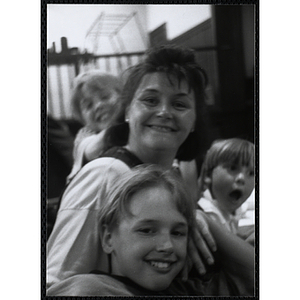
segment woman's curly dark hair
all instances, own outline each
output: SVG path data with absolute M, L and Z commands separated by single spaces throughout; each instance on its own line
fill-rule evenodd
M 205 91 L 207 84 L 207 77 L 205 72 L 196 61 L 193 50 L 172 45 L 166 45 L 154 48 L 146 52 L 146 56 L 144 61 L 130 68 L 125 72 L 125 76 L 129 73 L 120 96 L 124 108 L 118 118 L 118 124 L 108 129 L 105 138 L 107 149 L 113 146 L 125 146 L 128 140 L 129 128 L 127 123 L 125 123 L 125 108 L 130 105 L 135 93 L 138 88 L 143 77 L 148 73 L 161 72 L 166 74 L 171 84 L 173 84 L 171 79 L 176 78 L 179 84 L 183 79 L 187 82 L 190 90 L 194 90 L 196 109 L 196 119 L 195 130 L 189 134 L 187 138 L 179 148 L 176 158 L 183 161 L 189 161 L 196 158 L 196 156 L 204 152 L 207 146 L 206 121 L 207 115 L 205 102 L 206 96 Z

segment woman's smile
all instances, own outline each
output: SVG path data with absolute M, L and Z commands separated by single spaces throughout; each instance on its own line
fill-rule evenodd
M 156 131 L 161 132 L 174 132 L 178 131 L 174 128 L 170 126 L 162 125 L 158 125 L 154 124 L 152 125 L 148 125 L 146 126 Z
M 180 146 L 186 139 L 195 126 L 196 117 L 194 92 L 190 90 L 186 81 L 180 82 L 175 78 L 170 82 L 168 77 L 163 73 L 156 72 L 145 75 L 142 80 L 126 113 L 130 128 L 128 144 L 130 150 L 145 162 L 144 154 L 148 151 L 162 151 L 173 160 Z

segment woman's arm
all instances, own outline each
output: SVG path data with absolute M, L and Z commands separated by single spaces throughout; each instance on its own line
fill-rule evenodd
M 112 183 L 129 170 L 128 166 L 119 160 L 112 158 L 99 158 L 84 166 L 71 182 L 64 192 L 53 230 L 47 242 L 47 286 L 76 274 L 82 274 L 87 273 L 94 269 L 106 270 L 106 263 L 105 254 L 101 250 L 100 235 L 98 223 L 98 212 L 103 200 L 106 196 L 106 192 L 111 189 Z
M 188 272 L 192 265 L 196 270 L 197 270 L 199 274 L 203 275 L 206 273 L 206 269 L 205 265 L 210 265 L 214 264 L 214 256 L 212 253 L 217 251 L 217 245 L 207 223 L 206 219 L 200 216 L 197 220 L 197 226 L 194 230 L 189 240 L 188 245 L 188 259 L 189 267 L 186 267 L 183 272 L 183 279 L 186 280 L 188 276 Z
M 214 238 L 217 246 L 216 259 L 221 264 L 222 270 L 235 278 L 245 289 L 249 291 L 253 291 L 254 285 L 254 275 L 255 257 L 254 248 L 248 243 L 232 233 L 223 227 L 222 225 L 208 217 L 203 211 L 197 210 L 197 219 L 205 219 Z

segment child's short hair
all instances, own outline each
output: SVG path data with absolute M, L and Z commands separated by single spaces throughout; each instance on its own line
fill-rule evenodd
M 74 79 L 73 86 L 71 93 L 70 101 L 73 115 L 76 119 L 83 123 L 82 112 L 81 113 L 80 102 L 84 96 L 82 90 L 83 86 L 85 86 L 92 91 L 99 91 L 105 88 L 109 88 L 110 90 L 114 90 L 120 94 L 122 87 L 121 81 L 118 77 L 108 73 L 104 73 L 97 70 L 91 70 L 80 74 Z
M 214 168 L 223 163 L 227 163 L 240 164 L 244 166 L 249 166 L 254 164 L 254 144 L 246 140 L 237 138 L 232 138 L 228 139 L 222 139 L 214 141 L 211 146 L 207 152 L 202 165 L 199 184 L 200 194 L 207 188 L 204 181 L 206 177 L 210 177 Z
M 172 170 L 164 170 L 156 165 L 150 165 L 145 164 L 135 167 L 126 173 L 111 186 L 109 194 L 99 211 L 99 220 L 100 230 L 101 232 L 104 224 L 111 230 L 115 228 L 124 214 L 130 216 L 129 205 L 133 194 L 145 188 L 151 187 L 162 186 L 171 192 L 173 201 L 176 205 L 179 212 L 186 218 L 189 231 L 194 225 L 195 220 L 194 218 L 195 204 L 186 189 L 185 189 L 183 181 L 176 171 Z

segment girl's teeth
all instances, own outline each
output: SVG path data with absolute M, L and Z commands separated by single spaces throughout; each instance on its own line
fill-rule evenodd
M 160 268 L 168 268 L 170 265 L 170 263 L 162 262 L 156 262 L 152 261 L 151 264 L 153 267 Z

